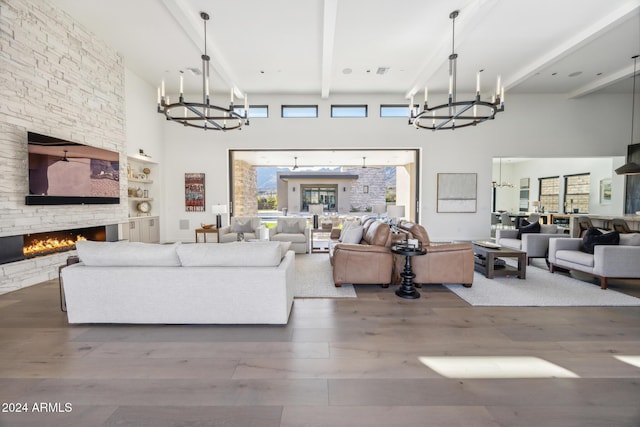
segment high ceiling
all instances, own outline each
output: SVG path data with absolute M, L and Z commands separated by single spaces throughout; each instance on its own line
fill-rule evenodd
M 456 25 L 455 49 L 458 54 L 458 92 L 475 91 L 475 73 L 481 69 L 481 91 L 484 98 L 494 93 L 497 74 L 502 76 L 508 102 L 509 93 L 563 93 L 570 97 L 578 97 L 598 91 L 631 92 L 632 56 L 640 54 L 640 0 L 258 0 L 111 0 L 107 1 L 51 0 L 122 54 L 127 67 L 155 87 L 164 79 L 169 93 L 177 92 L 180 71 L 185 71 L 185 92 L 201 92 L 202 80 L 188 69 L 200 70 L 204 44 L 203 22 L 199 15 L 202 10 L 211 15 L 207 31 L 207 47 L 215 72 L 211 77 L 215 91 L 227 94 L 232 87 L 237 96 L 256 94 L 306 94 L 329 97 L 333 94 L 396 93 L 401 100 L 414 92 L 419 100 L 426 85 L 431 94 L 445 94 L 448 88 L 448 57 L 452 48 L 451 10 L 461 10 Z

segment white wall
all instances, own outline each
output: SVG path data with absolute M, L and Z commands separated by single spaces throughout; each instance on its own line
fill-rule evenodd
M 624 156 L 629 139 L 628 94 L 594 95 L 571 101 L 560 95 L 527 95 L 509 94 L 506 110 L 493 121 L 474 128 L 437 132 L 417 130 L 407 125 L 407 119 L 378 118 L 379 103 L 405 104 L 405 100 L 399 95 L 333 96 L 326 101 L 314 96 L 293 95 L 269 96 L 251 95 L 252 104 L 269 104 L 270 119 L 253 119 L 250 126 L 240 131 L 224 133 L 191 129 L 172 123 L 164 123 L 165 158 L 172 160 L 165 162 L 165 214 L 163 218 L 166 240 L 192 240 L 193 229 L 201 222 L 211 222 L 211 213 L 185 213 L 184 208 L 184 172 L 206 172 L 207 204 L 227 202 L 229 195 L 227 149 L 373 148 L 422 148 L 421 167 L 420 222 L 425 225 L 433 240 L 487 238 L 490 233 L 489 214 L 491 207 L 492 157 L 539 157 L 544 154 L 561 157 L 590 156 Z M 478 172 L 478 208 L 476 213 L 436 213 L 436 177 L 439 172 Z M 330 119 L 329 111 L 331 103 L 365 103 L 369 105 L 369 117 L 365 119 Z M 279 117 L 281 104 L 311 104 L 319 104 L 319 119 L 283 119 Z M 190 219 L 190 230 L 178 230 L 179 219 Z M 149 98 L 149 109 L 155 108 L 154 99 Z

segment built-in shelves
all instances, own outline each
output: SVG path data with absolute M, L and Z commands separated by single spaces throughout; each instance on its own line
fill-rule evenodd
M 131 177 L 127 180 L 130 182 L 141 183 L 148 184 L 152 184 L 153 182 L 153 180 L 146 179 L 132 178 Z
M 158 173 L 158 163 L 145 156 L 135 155 L 127 157 L 128 198 L 129 214 L 130 218 L 153 215 L 154 207 L 151 203 L 154 199 L 154 189 L 153 185 L 154 181 L 151 177 Z

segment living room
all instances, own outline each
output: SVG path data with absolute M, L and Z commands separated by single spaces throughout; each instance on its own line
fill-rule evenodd
M 27 206 L 27 134 L 33 132 L 118 152 L 121 165 L 142 153 L 153 162 L 149 176 L 153 179 L 151 214 L 159 218 L 159 242 L 194 242 L 194 228 L 216 221 L 210 205 L 228 204 L 230 195 L 229 151 L 238 149 L 257 150 L 405 149 L 418 150 L 420 169 L 416 210 L 406 215 L 425 226 L 433 241 L 489 239 L 491 232 L 489 216 L 493 209 L 494 158 L 611 158 L 611 202 L 605 210 L 623 216 L 626 178 L 613 172 L 626 161 L 628 145 L 640 141 L 640 129 L 632 127 L 630 58 L 640 52 L 640 3 L 624 1 L 579 3 L 586 20 L 568 19 L 565 31 L 534 58 L 526 58 L 501 76 L 506 85 L 505 111 L 483 124 L 453 131 L 424 131 L 408 125 L 406 117 L 380 118 L 380 105 L 408 105 L 407 93 L 415 87 L 415 104 L 422 104 L 424 58 L 410 60 L 411 70 L 390 68 L 388 76 L 406 81 L 401 90 L 390 91 L 375 68 L 387 66 L 394 50 L 381 59 L 374 51 L 385 43 L 367 45 L 361 40 L 342 53 L 347 57 L 362 54 L 369 66 L 357 68 L 337 55 L 325 76 L 334 78 L 334 87 L 322 85 L 322 46 L 317 35 L 288 41 L 287 48 L 297 48 L 303 74 L 313 76 L 313 85 L 288 80 L 289 69 L 278 70 L 278 51 L 266 64 L 262 78 L 281 87 L 279 91 L 245 89 L 251 106 L 268 106 L 269 118 L 254 118 L 240 131 L 218 132 L 189 128 L 166 120 L 156 110 L 156 97 L 161 78 L 166 78 L 167 92 L 177 99 L 180 73 L 159 71 L 157 81 L 152 81 L 111 43 L 97 35 L 110 33 L 103 27 L 117 27 L 118 15 L 131 6 L 131 14 L 139 18 L 140 29 L 127 36 L 167 57 L 178 56 L 183 64 L 200 64 L 201 44 L 199 7 L 209 8 L 215 39 L 230 42 L 236 55 L 247 50 L 231 42 L 244 31 L 242 21 L 223 17 L 230 7 L 219 2 L 185 2 L 196 14 L 190 17 L 194 34 L 188 35 L 175 23 L 159 41 L 145 33 L 147 27 L 172 20 L 169 8 L 181 2 L 155 4 L 145 21 L 142 5 L 86 6 L 70 0 L 1 0 L 0 4 L 3 70 L 0 115 L 0 169 L 3 178 L 0 184 L 0 237 L 70 228 L 128 223 L 132 214 L 126 179 L 120 182 L 120 204 L 39 206 Z M 536 87 L 535 73 L 555 73 L 554 63 L 584 46 L 571 36 L 589 30 L 592 37 L 618 26 L 631 27 L 632 38 L 618 51 L 624 72 L 617 83 L 575 96 L 548 85 L 543 93 L 526 86 Z M 36 289 L 33 299 L 38 300 L 37 284 L 54 279 L 67 256 L 61 253 L 47 260 L 35 259 L 0 265 L 0 293 L 10 298 L 14 291 Z M 459 213 L 437 212 L 437 180 L 440 173 L 477 173 L 476 211 Z M 436 10 L 447 11 L 437 18 L 437 49 L 422 41 L 418 50 L 410 43 L 411 56 L 422 57 L 421 48 L 441 53 L 429 76 L 445 80 L 429 91 L 431 99 L 447 99 L 447 58 L 451 44 L 449 14 L 454 5 L 438 5 Z M 500 2 L 461 2 L 459 73 L 480 64 L 478 49 L 469 49 L 472 37 L 464 35 L 464 12 L 473 17 L 468 28 L 477 20 L 495 29 L 491 8 L 501 8 Z M 314 2 L 312 7 L 284 1 L 270 7 L 252 1 L 247 7 L 287 10 L 291 15 L 306 17 L 288 30 L 289 37 L 309 25 L 307 9 L 344 8 L 339 17 L 358 17 L 362 1 L 348 6 L 338 1 Z M 380 25 L 386 15 L 413 19 L 417 25 L 395 24 L 407 28 L 411 39 L 422 38 L 419 17 L 409 17 L 420 1 L 401 6 L 383 1 L 368 26 Z M 185 212 L 185 173 L 205 174 L 206 211 Z M 627 325 L 639 315 L 633 309 L 596 312 L 595 320 L 613 316 L 635 340 L 626 341 L 620 351 L 638 355 L 637 327 Z M 381 290 L 364 290 L 358 299 L 381 301 L 393 305 L 394 318 L 385 319 L 399 324 L 407 309 Z M 363 118 L 331 118 L 331 105 L 367 105 L 368 116 Z M 282 118 L 282 105 L 318 105 L 317 118 Z M 302 311 L 306 306 L 323 313 L 336 311 L 333 302 L 300 301 L 302 323 L 307 315 L 316 328 L 326 322 Z M 483 97 L 493 92 L 495 77 L 507 65 L 498 61 L 482 73 Z M 460 100 L 473 96 L 476 69 L 458 78 Z M 549 11 L 528 18 L 512 11 L 513 20 L 532 33 Z M 450 304 L 462 313 L 467 307 L 441 290 L 430 294 L 432 302 Z M 559 313 L 553 316 L 557 327 L 570 318 L 589 319 L 589 311 Z M 189 98 L 201 98 L 201 76 L 189 76 Z M 260 23 L 247 38 L 254 40 L 277 25 Z M 222 106 L 229 100 L 228 86 L 212 92 Z M 575 87 L 567 75 L 576 69 L 558 71 L 563 84 Z M 489 42 L 500 52 L 500 38 L 510 38 L 497 32 Z M 468 314 L 482 324 L 490 310 Z M 372 320 L 383 307 L 370 306 L 366 316 Z M 500 315 L 502 328 L 518 309 Z M 171 38 L 179 38 L 184 49 L 173 50 Z M 542 323 L 546 313 L 536 312 L 528 317 Z M 421 313 L 439 311 L 442 307 L 423 306 Z M 568 11 L 577 6 L 556 6 L 549 2 L 544 5 Z M 556 44 L 570 40 L 573 44 L 556 51 Z M 257 342 L 260 327 L 248 333 Z M 615 74 L 615 69 L 593 70 L 588 71 Z M 635 108 L 635 123 L 640 123 L 640 108 Z M 452 313 L 446 322 L 460 326 Z M 211 79 L 219 85 L 222 79 L 214 72 Z M 355 87 L 350 93 L 340 89 L 346 85 Z M 338 305 L 340 314 L 350 310 L 344 305 Z M 26 313 L 15 318 L 29 323 Z M 386 38 L 402 37 L 390 30 Z M 214 30 L 224 24 L 231 32 Z M 275 338 L 280 332 L 269 330 L 268 335 Z M 624 369 L 623 376 L 639 375 Z M 312 20 L 317 33 L 322 24 Z M 572 324 L 584 336 L 589 332 Z M 104 20 L 90 21 L 102 13 Z M 16 398 L 5 393 L 3 401 Z M 341 317 L 346 323 L 360 321 Z M 74 14 L 85 15 L 82 23 Z M 545 54 L 546 62 L 536 63 Z M 255 66 L 249 71 L 261 74 Z

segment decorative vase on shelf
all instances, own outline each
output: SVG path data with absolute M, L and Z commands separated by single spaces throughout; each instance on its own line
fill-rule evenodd
M 136 191 L 136 197 L 143 197 L 144 195 L 144 193 L 142 189 L 141 188 L 137 188 Z

